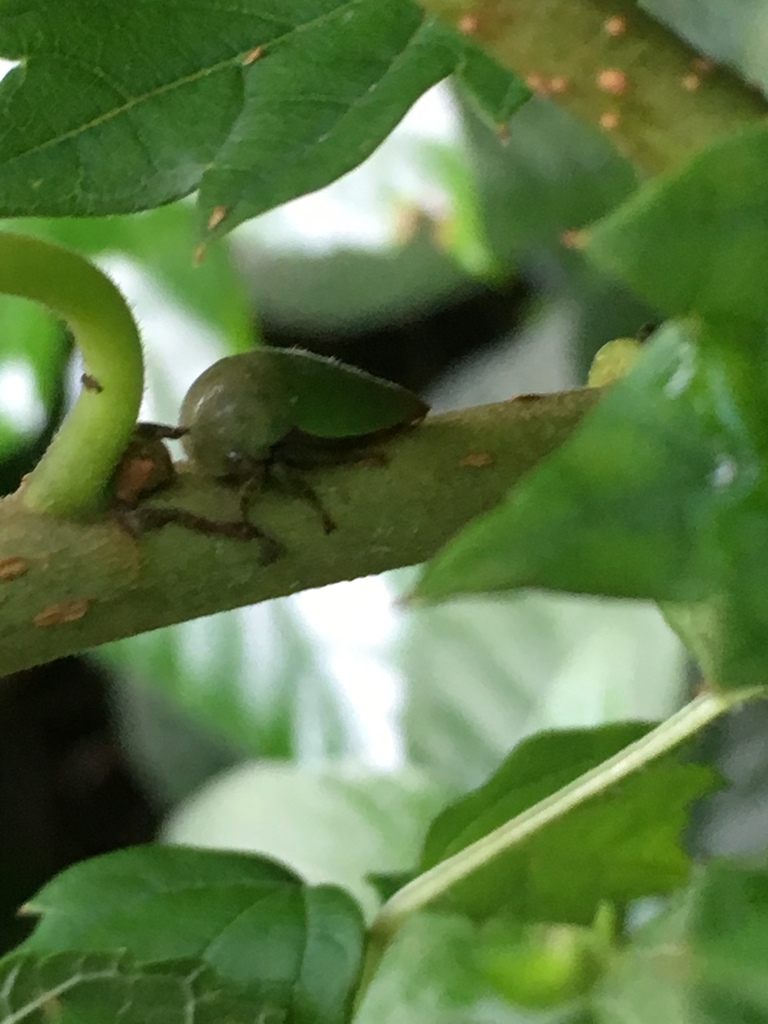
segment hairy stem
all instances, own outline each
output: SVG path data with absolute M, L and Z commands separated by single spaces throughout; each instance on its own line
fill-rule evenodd
M 134 538 L 107 516 L 91 524 L 39 515 L 25 506 L 19 493 L 0 501 L 0 674 L 6 674 L 121 637 L 337 581 L 351 579 L 426 560 L 473 517 L 492 508 L 517 480 L 563 441 L 600 396 L 594 389 L 532 397 L 427 418 L 423 424 L 379 447 L 386 449 L 388 464 L 358 464 L 318 469 L 307 478 L 339 528 L 325 535 L 314 507 L 268 486 L 252 503 L 249 520 L 284 546 L 286 554 L 264 567 L 261 544 L 193 531 L 173 523 Z M 237 490 L 182 467 L 174 483 L 140 506 L 138 511 L 176 507 L 212 520 L 237 520 L 240 515 Z
M 0 292 L 39 302 L 69 323 L 82 352 L 89 381 L 38 465 L 26 478 L 18 497 L 27 508 L 62 518 L 86 519 L 102 508 L 109 479 L 136 423 L 143 387 L 143 362 L 138 330 L 127 303 L 115 285 L 89 261 L 71 251 L 37 238 L 0 232 Z

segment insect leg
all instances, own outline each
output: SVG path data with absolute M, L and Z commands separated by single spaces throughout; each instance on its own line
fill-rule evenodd
M 153 423 L 143 422 L 138 422 L 134 428 L 134 439 L 141 440 L 180 439 L 188 433 L 188 428 L 184 427 Z
M 337 529 L 337 525 L 329 513 L 319 496 L 296 469 L 285 463 L 277 461 L 272 461 L 267 468 L 270 480 L 288 494 L 306 501 L 316 510 L 320 517 L 325 534 L 329 534 Z
M 262 565 L 269 565 L 285 553 L 283 546 L 277 541 L 258 527 L 248 522 L 240 521 L 215 520 L 179 507 L 165 506 L 145 506 L 128 511 L 121 511 L 118 518 L 122 526 L 134 536 L 144 531 L 161 529 L 167 525 L 175 524 L 189 530 L 210 535 L 220 535 L 243 541 L 259 540 L 262 550 Z

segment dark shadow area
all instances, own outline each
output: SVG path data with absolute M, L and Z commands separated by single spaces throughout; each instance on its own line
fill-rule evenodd
M 44 882 L 67 865 L 116 848 L 151 840 L 157 824 L 151 807 L 127 768 L 116 740 L 109 706 L 107 677 L 84 658 L 69 658 L 3 679 L 0 685 L 0 946 L 5 949 L 21 940 L 33 922 L 16 916 L 17 907 L 31 896 Z

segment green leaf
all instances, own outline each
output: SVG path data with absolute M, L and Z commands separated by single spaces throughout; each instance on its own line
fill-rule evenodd
M 471 922 L 455 916 L 424 914 L 409 918 L 396 934 L 382 961 L 359 1009 L 354 1024 L 498 1024 L 526 1024 L 531 1020 L 496 996 L 470 953 L 477 943 L 477 933 Z
M 609 212 L 630 195 L 638 183 L 631 163 L 622 158 L 605 133 L 575 118 L 560 106 L 535 94 L 516 114 L 507 140 L 501 146 L 495 132 L 478 117 L 465 116 L 465 127 L 472 144 L 475 169 L 487 227 L 494 251 L 503 265 L 548 248 L 559 262 L 572 272 L 584 262 L 580 254 L 563 246 L 561 236 L 566 231 L 581 228 Z M 583 284 L 577 298 L 583 298 Z
M 530 924 L 493 920 L 482 930 L 476 951 L 476 958 L 484 974 L 495 990 L 513 1005 L 533 1009 L 547 1009 L 570 1003 L 590 991 L 602 973 L 604 960 L 613 952 L 610 942 L 606 943 L 593 927 L 558 924 Z
M 42 917 L 23 949 L 42 954 L 73 949 L 89 952 L 118 948 L 127 950 L 140 964 L 197 957 L 217 971 L 221 978 L 294 1015 L 292 1019 L 302 1024 L 344 1022 L 357 979 L 364 939 L 364 925 L 359 908 L 347 894 L 331 886 L 306 886 L 297 875 L 275 862 L 246 855 L 193 849 L 149 846 L 127 849 L 78 864 L 59 875 L 31 900 L 24 910 Z
M 532 591 L 467 600 L 415 611 L 406 619 L 401 657 L 408 685 L 404 720 L 407 748 L 412 759 L 459 793 L 480 784 L 523 737 L 542 729 L 592 726 L 615 720 L 664 718 L 679 707 L 683 692 L 685 650 L 654 606 Z
M 484 49 L 465 38 L 458 40 L 452 32 L 439 23 L 433 23 L 431 29 L 437 39 L 441 31 L 446 33 L 446 45 L 455 49 L 459 43 L 458 52 L 462 55 L 457 68 L 457 79 L 486 121 L 496 127 L 508 121 L 531 95 L 527 87 L 504 66 L 491 57 Z
M 748 865 L 715 861 L 705 872 L 691 912 L 690 943 L 694 955 L 693 982 L 696 1002 L 701 1006 L 707 1024 L 738 1020 L 768 1021 L 768 886 L 768 869 L 763 865 Z
M 314 2 L 313 20 L 284 31 L 273 52 L 265 39 L 266 50 L 245 75 L 243 109 L 228 141 L 220 148 L 213 166 L 202 178 L 199 209 L 208 228 L 222 210 L 224 218 L 210 230 L 213 236 L 286 201 L 324 186 L 361 163 L 392 130 L 412 103 L 427 89 L 456 70 L 491 119 L 504 122 L 529 96 L 529 91 L 513 74 L 504 71 L 469 41 L 423 11 L 413 0 L 391 0 L 384 7 L 376 0 Z M 285 1 L 272 0 L 285 19 Z
M 659 600 L 704 597 L 707 575 L 717 556 L 708 545 L 693 545 L 695 525 L 700 531 L 709 525 L 702 514 L 719 493 L 710 483 L 720 449 L 707 418 L 695 415 L 695 404 L 711 403 L 706 372 L 687 326 L 668 328 L 637 363 L 634 372 L 613 387 L 571 437 L 547 461 L 532 471 L 496 509 L 474 521 L 431 561 L 416 587 L 415 597 L 433 600 L 463 592 L 500 590 L 528 586 Z M 685 498 L 694 506 L 686 509 Z
M 764 865 L 734 861 L 716 861 L 700 872 L 694 884 L 678 898 L 670 909 L 639 930 L 623 953 L 614 959 L 595 996 L 594 1003 L 598 1024 L 734 1024 L 764 1024 L 768 1019 L 768 975 L 765 968 L 768 957 L 768 871 Z
M 399 873 L 409 871 L 416 865 L 426 828 L 445 801 L 444 793 L 425 775 L 412 768 L 395 773 L 376 771 L 348 764 L 332 764 L 322 767 L 262 762 L 245 764 L 220 776 L 175 810 L 163 829 L 164 838 L 172 842 L 250 851 L 280 860 L 313 884 L 330 883 L 345 888 L 372 914 L 379 904 L 366 877 L 371 873 Z
M 118 1020 L 123 1024 L 216 1024 L 280 1024 L 284 1019 L 284 1012 L 267 1004 L 254 1004 L 254 1000 L 223 985 L 199 962 L 175 962 L 139 967 L 123 952 L 99 953 L 67 952 L 53 956 L 15 955 L 0 961 L 0 1013 L 4 1022 L 16 1024 L 100 1024 Z
M 130 212 L 168 202 L 192 191 L 228 135 L 242 106 L 243 72 L 236 54 L 240 40 L 265 30 L 247 9 L 237 13 L 215 2 L 184 9 L 183 19 L 175 2 L 142 2 L 119 8 L 106 2 L 72 1 L 65 8 L 48 0 L 3 0 L 0 24 L 0 54 L 23 63 L 4 78 L 0 88 L 0 123 L 5 143 L 1 176 L 4 215 L 94 215 L 111 212 Z
M 234 237 L 255 305 L 266 321 L 296 334 L 367 332 L 377 326 L 418 316 L 438 305 L 458 301 L 477 287 L 472 278 L 498 278 L 500 268 L 489 249 L 472 168 L 472 156 L 449 88 L 437 86 L 419 99 L 392 132 L 363 164 L 327 187 L 259 217 L 240 228 Z
M 768 316 L 768 199 L 764 172 L 768 157 L 768 128 L 760 124 L 717 142 L 696 156 L 684 167 L 645 184 L 624 204 L 590 230 L 586 254 L 601 270 L 631 286 L 638 294 L 669 315 L 687 314 L 693 311 L 707 315 L 765 320 Z
M 415 590 L 416 596 L 434 601 L 456 593 L 532 586 L 675 603 L 670 616 L 705 664 L 708 680 L 733 687 L 763 683 L 768 603 L 763 567 L 757 554 L 768 547 L 768 483 L 762 467 L 768 464 L 768 439 L 763 412 L 768 391 L 763 328 L 739 322 L 708 324 L 692 320 L 664 327 L 628 376 L 612 386 L 597 407 L 553 456 L 527 476 L 494 511 L 474 521 L 429 564 Z
M 0 173 L 1 215 L 88 215 L 134 211 L 160 205 L 200 188 L 201 219 L 214 235 L 298 195 L 320 188 L 358 164 L 378 145 L 423 91 L 456 70 L 493 119 L 505 119 L 528 95 L 526 88 L 496 66 L 471 43 L 424 12 L 413 0 L 392 0 L 384 7 L 375 0 L 248 0 L 236 10 L 224 0 L 203 0 L 192 9 L 173 0 L 144 0 L 118 8 L 106 0 L 70 0 L 65 11 L 48 0 L 5 0 L 0 7 L 0 54 L 24 62 L 0 84 L 0 131 L 5 139 Z
M 382 903 L 392 897 L 397 891 L 411 881 L 414 876 L 414 872 L 388 873 L 373 872 L 366 875 L 366 880 L 375 890 Z
M 446 892 L 444 904 L 478 918 L 490 918 L 502 912 L 524 920 L 590 924 L 600 903 L 607 900 L 622 905 L 639 897 L 667 892 L 685 881 L 691 865 L 680 844 L 688 803 L 715 788 L 711 769 L 667 758 L 631 776 L 532 835 L 529 839 L 500 855 Z M 649 727 L 639 723 L 624 723 L 587 730 L 567 730 L 538 734 L 522 742 L 484 785 L 452 805 L 435 819 L 426 840 L 420 869 L 424 870 L 455 854 L 613 755 L 644 734 Z
M 569 1003 L 558 1011 L 543 1016 L 540 1011 L 529 1012 L 512 1005 L 496 993 L 484 975 L 479 957 L 475 955 L 479 940 L 478 928 L 465 918 L 443 914 L 418 914 L 406 920 L 387 949 L 355 1018 L 355 1024 L 593 1024 L 591 1017 L 583 1014 L 579 1004 Z
M 635 931 L 629 944 L 620 952 L 616 951 L 607 963 L 607 969 L 592 995 L 592 1003 L 596 1024 L 704 1024 L 692 1012 L 687 981 L 687 966 L 689 959 L 686 938 L 695 886 L 691 886 L 675 896 L 670 906 L 647 922 Z

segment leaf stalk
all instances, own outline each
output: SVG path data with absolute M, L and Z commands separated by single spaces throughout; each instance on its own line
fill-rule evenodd
M 69 323 L 84 358 L 87 384 L 37 466 L 26 478 L 17 496 L 26 508 L 65 519 L 91 519 L 104 505 L 110 477 L 128 442 L 137 419 L 143 388 L 143 360 L 138 329 L 128 304 L 113 282 L 90 262 L 74 252 L 38 238 L 6 232 L 0 233 L 0 293 L 26 298 L 40 303 Z
M 412 914 L 422 910 L 456 884 L 470 876 L 502 853 L 520 844 L 534 834 L 673 749 L 732 707 L 764 693 L 763 688 L 751 688 L 728 692 L 706 692 L 697 697 L 651 731 L 613 756 L 467 847 L 431 868 L 404 886 L 382 906 L 369 931 L 369 947 L 359 999 L 376 971 L 381 957 L 397 931 Z

